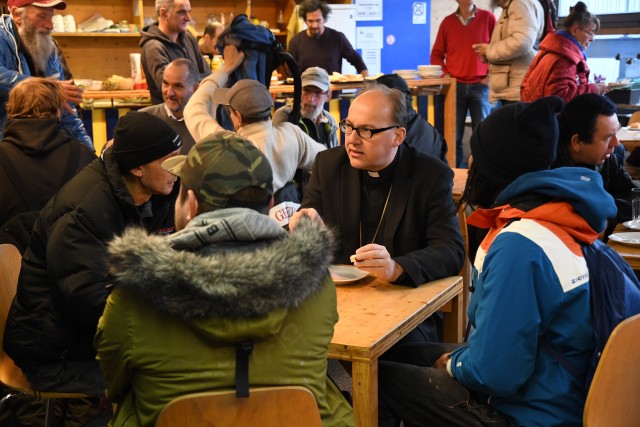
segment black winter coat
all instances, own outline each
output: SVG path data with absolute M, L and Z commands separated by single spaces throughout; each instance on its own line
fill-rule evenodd
M 109 278 L 106 267 L 107 244 L 115 235 L 121 235 L 127 226 L 142 226 L 141 219 L 109 149 L 104 154 L 103 159 L 96 159 L 65 185 L 43 208 L 34 226 L 31 243 L 24 254 L 17 292 L 10 311 L 4 335 L 4 349 L 21 368 L 45 364 L 49 361 L 64 358 L 75 360 L 88 360 L 94 358 L 93 338 L 108 295 Z M 167 234 L 174 230 L 173 211 L 178 189 L 176 184 L 170 196 L 151 196 L 153 218 L 145 224 L 150 233 Z
M 407 131 L 404 142 L 408 147 L 414 147 L 418 150 L 431 155 L 439 159 L 448 164 L 446 157 L 447 147 L 445 140 L 432 125 L 428 122 L 414 110 L 411 107 L 408 122 L 406 127 Z

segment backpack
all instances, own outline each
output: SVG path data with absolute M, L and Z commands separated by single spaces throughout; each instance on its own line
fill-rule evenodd
M 589 273 L 590 301 L 595 348 L 586 371 L 579 371 L 571 362 L 548 342 L 544 337 L 540 338 L 541 346 L 555 358 L 568 372 L 585 385 L 585 396 L 587 394 L 601 355 L 612 332 L 619 323 L 627 318 L 640 313 L 640 283 L 630 266 L 620 256 L 615 250 L 601 241 L 597 240 L 591 245 L 587 245 L 580 242 Z
M 294 99 L 292 111 L 289 117 L 289 121 L 294 124 L 298 123 L 300 116 L 302 86 L 300 72 L 296 61 L 276 40 L 272 32 L 267 28 L 251 23 L 246 14 L 240 14 L 234 18 L 232 22 L 219 36 L 217 46 L 218 52 L 223 52 L 225 46 L 230 43 L 239 44 L 239 50 L 243 51 L 245 55 L 243 63 L 230 75 L 226 86 L 231 88 L 238 80 L 245 79 L 257 80 L 269 88 L 272 72 L 282 65 L 294 81 Z M 233 131 L 232 123 L 224 108 L 217 108 L 216 117 L 219 124 L 228 130 Z
M 547 34 L 556 32 L 557 28 L 557 23 L 558 17 L 557 8 L 556 4 L 554 0 L 539 0 L 542 6 L 543 10 L 544 19 L 543 30 L 541 40 L 544 39 Z

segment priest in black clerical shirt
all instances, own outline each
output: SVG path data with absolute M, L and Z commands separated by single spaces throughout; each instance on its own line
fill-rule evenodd
M 294 229 L 300 216 L 306 216 L 326 224 L 336 231 L 338 241 L 336 263 L 352 263 L 357 267 L 385 281 L 412 286 L 458 274 L 463 264 L 464 256 L 464 245 L 452 195 L 453 172 L 446 164 L 403 143 L 406 133 L 406 97 L 398 90 L 378 85 L 361 94 L 352 102 L 346 119 L 340 123 L 340 130 L 346 134 L 346 144 L 318 154 L 302 204 L 302 209 L 292 217 L 289 227 Z M 419 339 L 434 340 L 433 328 L 416 328 Z
M 379 85 L 359 95 L 350 106 L 348 116 L 339 126 L 346 135 L 346 144 L 320 153 L 317 157 L 301 209 L 292 219 L 290 228 L 294 228 L 299 217 L 303 215 L 322 221 L 337 231 L 339 245 L 336 256 L 336 263 L 349 263 L 353 257 L 354 266 L 386 281 L 416 286 L 426 282 L 457 274 L 461 269 L 464 257 L 464 247 L 452 194 L 453 173 L 448 166 L 434 157 L 404 145 L 406 98 L 400 91 Z

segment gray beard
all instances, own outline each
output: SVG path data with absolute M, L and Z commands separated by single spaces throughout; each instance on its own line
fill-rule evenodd
M 303 110 L 301 110 L 301 115 L 302 117 L 310 120 L 314 123 L 316 123 L 319 117 L 322 112 L 322 109 L 317 109 L 310 113 L 309 113 Z
M 50 35 L 38 33 L 30 28 L 29 28 L 28 24 L 19 27 L 18 32 L 24 47 L 30 55 L 37 69 L 43 72 L 47 69 L 47 64 L 49 59 L 56 49 L 55 45 Z

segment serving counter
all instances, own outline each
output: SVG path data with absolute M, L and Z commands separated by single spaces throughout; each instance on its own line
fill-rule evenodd
M 90 121 L 85 115 L 85 123 L 90 123 L 94 142 L 98 152 L 110 136 L 115 123 L 110 123 L 104 109 L 117 109 L 117 116 L 123 115 L 130 109 L 134 109 L 149 105 L 149 92 L 145 90 L 117 91 L 97 91 L 85 90 L 83 97 L 83 105 L 85 112 L 90 113 Z M 434 95 L 444 95 L 444 116 L 442 125 L 438 129 L 446 140 L 448 146 L 447 159 L 450 165 L 455 165 L 456 91 L 455 78 L 440 78 L 438 79 L 424 79 L 408 80 L 407 84 L 414 95 L 418 98 L 414 100 L 414 105 L 423 117 L 428 118 L 428 111 L 427 102 L 419 102 L 424 97 L 430 97 Z M 338 121 L 347 115 L 350 98 L 341 97 L 340 101 L 334 100 L 330 103 L 330 111 Z M 353 89 L 361 89 L 365 87 L 365 82 L 332 83 L 331 87 L 332 91 L 339 91 Z M 271 86 L 269 90 L 275 96 L 281 94 L 293 94 L 293 86 L 285 84 Z M 95 100 L 102 100 L 107 101 L 100 103 Z M 432 101 L 429 106 L 434 106 Z

